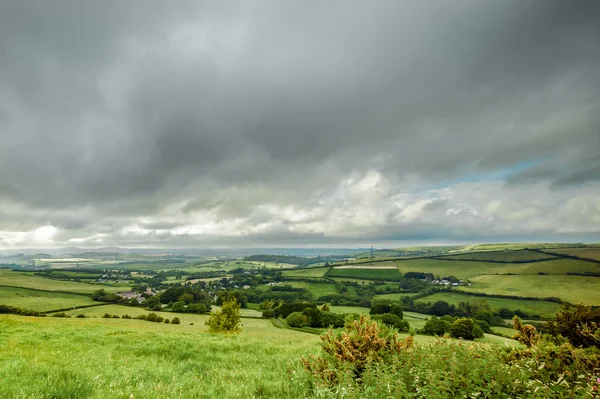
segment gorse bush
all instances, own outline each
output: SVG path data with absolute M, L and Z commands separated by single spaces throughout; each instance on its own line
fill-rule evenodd
M 400 339 L 396 331 L 380 324 L 364 315 L 358 319 L 347 324 L 344 331 L 334 333 L 331 329 L 321 337 L 324 356 L 313 356 L 301 359 L 304 367 L 318 383 L 327 386 L 332 386 L 343 380 L 349 375 L 356 379 L 360 379 L 368 366 L 374 363 L 383 363 L 390 360 L 395 354 L 413 346 L 413 337 L 409 337 L 404 340 Z
M 347 325 L 344 332 L 334 334 L 331 330 L 322 337 L 323 355 L 301 359 L 301 363 L 309 379 L 308 385 L 313 397 L 340 398 L 487 398 L 502 399 L 510 397 L 533 398 L 594 398 L 600 384 L 595 371 L 600 368 L 600 352 L 595 349 L 578 349 L 568 343 L 557 345 L 540 340 L 537 346 L 505 348 L 499 346 L 441 338 L 433 343 L 414 345 L 410 336 L 402 342 L 393 329 L 387 329 L 363 316 Z M 477 324 L 459 320 L 461 325 L 472 327 Z

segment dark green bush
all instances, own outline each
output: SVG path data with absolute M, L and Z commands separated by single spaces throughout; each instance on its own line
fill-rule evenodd
M 473 340 L 477 338 L 482 338 L 484 335 L 483 330 L 479 326 L 473 319 L 467 318 L 460 318 L 454 322 L 451 326 L 450 331 L 450 335 L 455 338 L 462 338 L 468 340 Z
M 286 323 L 291 327 L 299 328 L 302 327 L 306 326 L 308 323 L 308 317 L 304 314 L 300 312 L 293 312 L 286 317 Z

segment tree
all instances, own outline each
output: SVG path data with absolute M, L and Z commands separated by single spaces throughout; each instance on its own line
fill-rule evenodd
M 376 315 L 372 318 L 375 320 L 404 332 L 408 331 L 410 327 L 409 323 L 399 318 L 396 314 L 386 313 L 384 314 Z
M 185 303 L 182 301 L 178 301 L 173 304 L 172 311 L 175 312 L 181 313 L 185 312 Z
M 425 334 L 431 335 L 442 336 L 449 332 L 452 324 L 448 321 L 440 319 L 434 316 L 432 316 L 425 324 L 422 331 Z
M 455 338 L 462 338 L 468 340 L 473 340 L 477 338 L 481 338 L 484 336 L 484 332 L 474 320 L 469 318 L 460 318 L 454 322 L 451 326 L 450 331 L 451 336 Z
M 202 314 L 207 312 L 207 307 L 202 303 L 194 303 L 196 304 L 191 304 L 186 307 L 184 311 L 187 313 L 191 313 Z
M 302 327 L 306 326 L 308 322 L 308 320 L 307 316 L 300 312 L 294 312 L 292 313 L 286 317 L 286 323 L 291 327 L 299 328 Z
M 160 307 L 160 301 L 158 296 L 152 296 L 146 300 L 146 307 L 149 309 L 154 309 L 158 304 Z
M 191 293 L 187 292 L 179 296 L 178 301 L 181 301 L 185 303 L 185 305 L 188 305 L 194 302 L 194 297 Z
M 211 314 L 205 323 L 208 327 L 210 333 L 217 333 L 221 332 L 226 333 L 238 333 L 241 331 L 240 322 L 241 314 L 240 305 L 234 297 L 222 304 L 221 310 L 219 310 Z
M 374 300 L 372 303 L 371 308 L 369 313 L 372 315 L 389 313 L 394 314 L 401 319 L 403 318 L 403 312 L 401 306 L 397 303 L 387 300 Z
M 453 314 L 455 309 L 454 306 L 444 301 L 436 301 L 431 307 L 431 313 L 437 316 L 449 315 Z
M 174 317 L 171 322 L 171 324 L 180 324 L 180 319 L 178 317 Z

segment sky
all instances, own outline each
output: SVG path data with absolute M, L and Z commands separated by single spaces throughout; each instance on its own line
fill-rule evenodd
M 489 242 L 600 242 L 600 1 L 460 0 L 349 0 L 173 1 L 3 0 L 0 4 L 0 249 L 115 246 L 168 248 L 346 246 Z

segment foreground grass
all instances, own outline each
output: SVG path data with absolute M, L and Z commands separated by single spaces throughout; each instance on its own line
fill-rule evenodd
M 53 292 L 41 291 L 11 287 L 0 287 L 0 304 L 38 311 L 41 312 L 71 308 L 76 307 L 93 305 L 99 303 L 93 301 L 90 297 L 83 295 L 79 295 Z
M 266 335 L 257 332 L 265 327 L 246 327 L 240 336 L 216 336 L 200 332 L 182 332 L 182 326 L 158 324 L 134 320 L 28 318 L 16 316 L 1 316 L 0 324 L 0 398 L 129 398 L 131 394 L 136 398 L 256 398 L 263 397 L 296 398 L 305 396 L 304 387 L 290 383 L 291 370 L 297 367 L 300 356 L 318 351 L 318 336 L 274 328 Z

